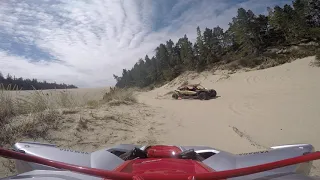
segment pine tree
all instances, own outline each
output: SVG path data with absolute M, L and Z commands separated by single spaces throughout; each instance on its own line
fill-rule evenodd
M 189 40 L 187 36 L 188 35 L 184 35 L 184 37 L 179 39 L 177 45 L 180 50 L 180 57 L 181 63 L 183 63 L 185 67 L 185 70 L 194 70 L 195 63 L 194 58 L 194 54 L 192 46 L 192 44 Z
M 196 61 L 195 63 L 196 67 L 197 70 L 200 71 L 204 70 L 206 67 L 205 50 L 203 37 L 199 25 L 197 28 L 197 37 L 196 42 L 194 46 L 195 57 Z
M 305 14 L 307 23 L 309 27 L 315 28 L 319 28 L 320 26 L 320 1 L 318 0 L 309 0 L 307 5 L 306 6 Z

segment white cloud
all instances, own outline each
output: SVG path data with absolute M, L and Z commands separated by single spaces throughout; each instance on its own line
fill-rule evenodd
M 28 78 L 35 78 L 43 80 L 69 83 L 83 87 L 112 85 L 114 82 L 112 74 L 120 74 L 123 68 L 130 68 L 139 58 L 151 53 L 158 44 L 170 39 L 176 40 L 186 34 L 192 39 L 196 34 L 196 26 L 212 28 L 217 25 L 226 28 L 232 17 L 236 15 L 237 8 L 242 7 L 256 11 L 265 11 L 267 6 L 273 7 L 278 2 L 274 0 L 252 0 L 238 4 L 231 0 L 152 0 L 74 0 L 61 0 L 43 1 L 13 0 L 0 2 L 0 70 L 4 74 L 9 73 L 13 75 Z M 3 35 L 7 37 L 7 41 L 2 40 Z

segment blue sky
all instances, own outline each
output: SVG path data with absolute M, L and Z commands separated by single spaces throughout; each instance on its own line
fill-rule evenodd
M 121 75 L 122 68 L 131 68 L 138 59 L 146 54 L 152 55 L 153 51 L 157 45 L 169 39 L 176 40 L 186 34 L 191 39 L 195 38 L 197 26 L 213 28 L 218 25 L 226 29 L 232 17 L 236 16 L 237 9 L 241 7 L 252 10 L 257 14 L 267 12 L 267 7 L 273 7 L 277 5 L 291 4 L 291 0 L 9 0 L 0 2 L 0 71 L 4 74 L 9 73 L 17 77 L 32 78 L 43 80 L 61 82 L 78 85 L 80 87 L 98 87 L 111 85 L 115 83 L 112 74 Z

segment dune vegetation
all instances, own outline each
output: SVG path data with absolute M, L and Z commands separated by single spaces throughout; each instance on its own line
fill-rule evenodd
M 12 144 L 16 140 L 22 137 L 33 138 L 44 138 L 49 129 L 56 129 L 63 115 L 77 113 L 82 108 L 96 109 L 100 107 L 101 105 L 106 104 L 113 106 L 124 104 L 128 105 L 129 104 L 138 103 L 133 90 L 117 89 L 110 88 L 110 91 L 105 90 L 105 94 L 95 98 L 95 99 L 74 93 L 70 90 L 40 90 L 26 91 L 14 90 L 15 87 L 8 86 L 6 89 L 1 85 L 0 96 L 0 146 Z
M 319 49 L 316 54 L 316 65 L 319 66 L 320 66 L 320 49 Z
M 132 104 L 137 103 L 137 99 L 135 95 L 134 94 L 134 89 L 126 89 L 114 88 L 110 88 L 109 92 L 105 92 L 107 93 L 103 96 L 103 100 L 111 105 L 129 104 Z
M 145 121 L 149 121 L 153 112 L 146 106 L 138 102 L 136 95 L 132 89 L 103 89 L 97 90 L 97 88 L 89 89 L 63 90 L 37 90 L 29 91 L 15 90 L 9 85 L 6 90 L 2 85 L 0 92 L 0 147 L 5 147 L 10 148 L 15 142 L 22 141 L 33 141 L 51 143 L 65 147 L 92 150 L 102 146 L 117 142 L 124 143 L 141 142 L 155 142 L 151 136 L 144 137 L 149 133 L 154 133 L 153 129 L 149 129 L 149 125 L 145 126 L 141 129 L 141 124 L 146 124 Z M 14 163 L 12 160 L 0 158 L 0 177 L 8 176 L 15 173 Z M 134 130 L 138 126 L 140 130 L 133 135 Z
M 16 90 L 10 86 L 5 87 L 1 85 L 2 87 L 0 91 L 0 145 L 6 145 L 12 143 L 16 139 L 22 136 L 33 138 L 41 137 L 45 137 L 47 130 L 57 128 L 57 123 L 59 123 L 60 114 L 58 110 L 65 108 L 74 108 L 81 105 L 80 102 L 76 102 L 74 97 L 67 91 L 61 91 L 53 93 L 51 92 L 45 92 L 40 90 L 36 90 L 25 93 L 21 93 L 21 90 Z M 23 119 L 18 125 L 11 122 L 18 119 Z

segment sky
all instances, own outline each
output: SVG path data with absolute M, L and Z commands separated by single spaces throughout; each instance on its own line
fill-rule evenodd
M 255 14 L 267 14 L 267 7 L 273 7 L 277 5 L 291 4 L 291 0 L 8 0 L 0 2 L 0 72 L 5 75 L 9 73 L 17 77 L 30 78 L 52 82 L 73 84 L 79 87 L 103 87 L 116 84 L 112 74 L 121 75 L 123 68 L 130 69 L 140 58 L 144 58 L 146 54 L 152 56 L 156 47 L 170 39 L 176 41 L 185 34 L 192 40 L 196 37 L 196 27 L 200 26 L 203 30 L 205 27 L 212 28 L 218 25 L 226 30 L 232 18 L 236 16 L 237 9 L 241 7 L 252 10 Z

